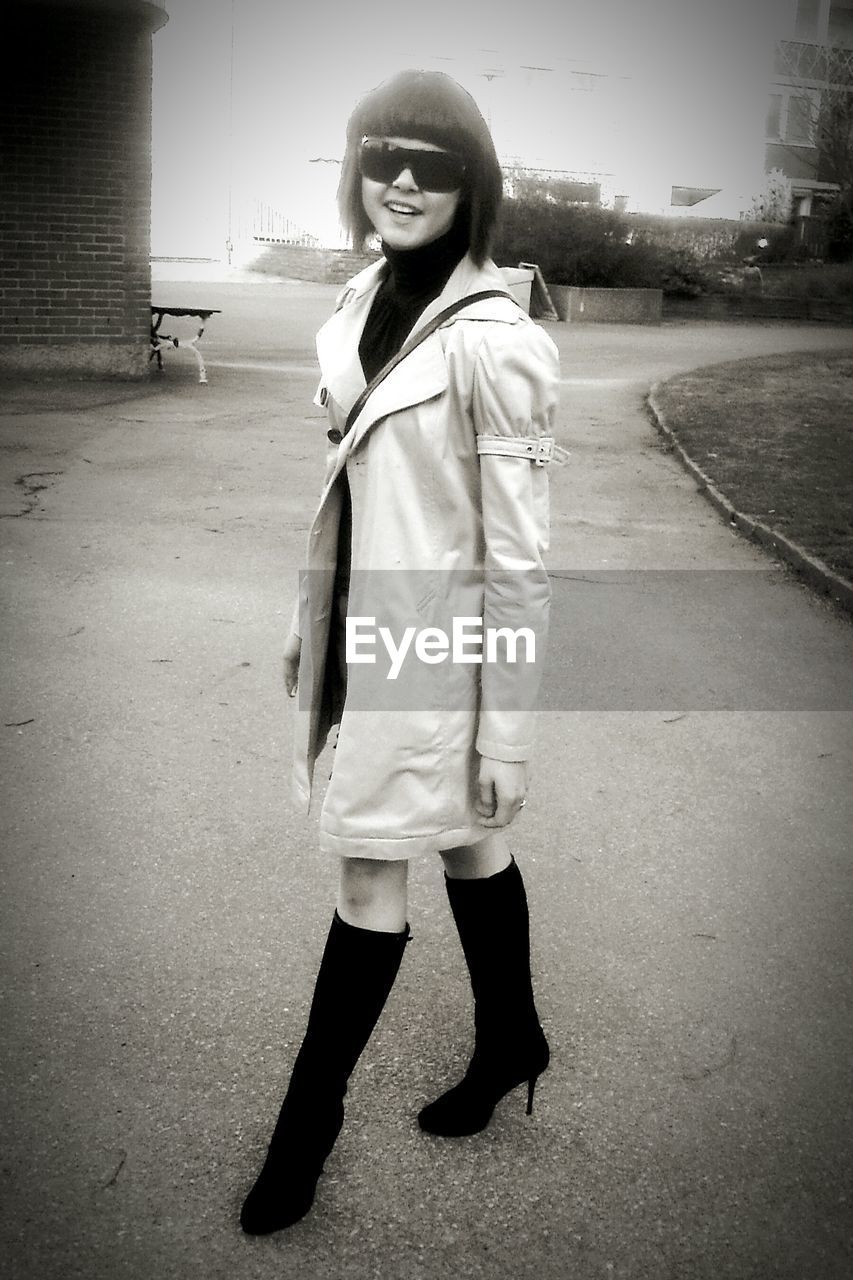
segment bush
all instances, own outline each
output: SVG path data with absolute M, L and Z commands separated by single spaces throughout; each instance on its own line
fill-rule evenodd
M 667 297 L 696 297 L 703 293 L 707 286 L 708 272 L 690 251 L 675 248 L 669 251 L 661 251 L 660 287 Z
M 795 297 L 849 304 L 853 297 L 853 260 L 846 263 L 826 264 L 802 264 L 772 267 L 764 272 L 764 295 L 770 297 Z
M 688 217 L 676 217 L 669 215 L 630 214 L 631 225 L 644 240 L 666 248 L 683 249 L 704 266 L 711 263 L 739 261 L 734 250 L 735 242 L 745 227 L 743 220 L 692 216 Z M 756 240 L 764 233 L 768 224 L 753 223 Z
M 527 191 L 505 200 L 493 255 L 500 266 L 515 266 L 522 261 L 537 262 L 549 284 L 587 287 L 660 288 L 667 293 L 694 296 L 703 290 L 700 261 L 689 249 L 656 243 L 635 226 L 630 216 L 597 207 L 588 208 L 559 202 L 555 184 L 545 193 Z
M 762 190 L 754 195 L 752 209 L 745 215 L 751 220 L 782 224 L 787 224 L 791 218 L 793 199 L 793 182 L 780 168 L 772 168 L 764 177 L 764 184 Z
M 792 225 L 752 223 L 744 225 L 744 229 L 736 239 L 734 247 L 735 256 L 739 259 L 754 258 L 757 265 L 769 264 L 792 263 L 803 260 L 808 257 L 808 249 L 800 240 L 798 229 Z
M 696 296 L 719 285 L 720 268 L 724 263 L 739 268 L 746 259 L 760 265 L 799 264 L 823 248 L 822 237 L 803 236 L 798 226 L 752 220 L 676 218 L 663 215 L 623 214 L 599 207 L 569 203 L 570 195 L 578 186 L 534 175 L 513 175 L 503 209 L 493 255 L 500 265 L 515 266 L 522 261 L 537 262 L 549 283 L 593 287 L 659 287 L 667 296 Z M 853 258 L 853 212 L 849 203 L 836 202 L 833 211 L 831 251 L 836 262 Z

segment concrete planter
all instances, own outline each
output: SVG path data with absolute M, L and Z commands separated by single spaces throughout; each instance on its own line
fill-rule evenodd
M 667 298 L 663 311 L 667 319 L 712 320 L 788 320 L 809 321 L 848 325 L 853 323 L 853 303 L 840 299 L 826 299 L 795 297 L 779 297 L 743 294 L 739 295 L 708 294 L 695 298 Z
M 583 288 L 571 286 L 548 285 L 549 292 L 561 320 L 576 323 L 589 322 L 647 324 L 660 324 L 662 316 L 662 291 L 658 289 L 635 289 Z

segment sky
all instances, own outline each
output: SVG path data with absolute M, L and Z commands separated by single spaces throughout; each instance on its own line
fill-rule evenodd
M 340 159 L 347 117 L 358 97 L 391 73 L 409 65 L 446 70 L 472 92 L 490 123 L 500 157 L 549 168 L 618 170 L 620 180 L 649 183 L 651 174 L 673 170 L 684 185 L 707 185 L 755 162 L 757 144 L 742 120 L 761 118 L 772 43 L 791 0 L 506 0 L 429 0 L 392 4 L 378 0 L 305 0 L 297 7 L 288 0 L 166 0 L 170 21 L 154 35 L 153 204 L 152 252 L 187 252 L 197 241 L 200 257 L 223 243 L 230 199 L 232 228 L 237 210 L 253 195 L 298 215 L 325 206 L 333 223 L 336 167 L 308 162 Z

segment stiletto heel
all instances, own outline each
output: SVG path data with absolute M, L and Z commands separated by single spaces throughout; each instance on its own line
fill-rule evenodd
M 418 1118 L 421 1129 L 438 1136 L 457 1137 L 478 1133 L 487 1126 L 499 1101 L 510 1091 L 527 1082 L 527 1115 L 531 1115 L 536 1082 L 549 1065 L 549 1048 L 535 1008 L 530 973 L 528 908 L 521 875 L 513 860 L 505 870 L 485 879 L 471 881 L 444 879 L 469 971 L 475 1004 L 475 1050 L 462 1081 L 420 1111 Z

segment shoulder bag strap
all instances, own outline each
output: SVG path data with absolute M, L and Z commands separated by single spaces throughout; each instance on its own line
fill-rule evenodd
M 493 289 L 475 293 L 458 300 L 444 309 L 437 315 L 421 330 L 406 342 L 396 355 L 389 360 L 365 388 L 351 408 L 345 424 L 344 435 L 349 432 L 369 397 L 377 387 L 399 363 L 449 318 L 462 309 L 476 302 L 492 298 L 507 298 L 516 303 L 512 294 L 503 290 Z

